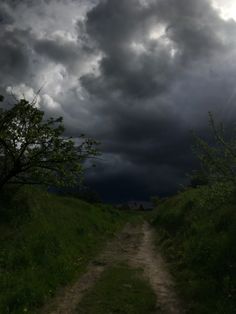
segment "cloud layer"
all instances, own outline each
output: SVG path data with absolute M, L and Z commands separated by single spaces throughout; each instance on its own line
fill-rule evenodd
M 210 0 L 155 0 L 151 1 L 139 0 L 111 0 L 83 1 L 67 0 L 15 1 L 11 0 L 0 3 L 0 68 L 0 92 L 12 90 L 18 93 L 22 88 L 22 92 L 29 96 L 43 86 L 40 98 L 40 105 L 50 115 L 63 115 L 68 133 L 76 137 L 82 131 L 101 140 L 103 156 L 96 169 L 89 172 L 87 180 L 109 200 L 144 199 L 151 195 L 174 192 L 182 184 L 186 182 L 185 173 L 191 169 L 195 163 L 191 150 L 191 141 L 190 130 L 195 129 L 204 135 L 207 125 L 207 111 L 211 111 L 225 121 L 235 118 L 236 71 L 236 22 L 232 19 L 224 19 Z

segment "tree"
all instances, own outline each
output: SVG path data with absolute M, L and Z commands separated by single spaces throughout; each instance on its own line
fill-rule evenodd
M 223 125 L 224 124 L 216 125 L 213 115 L 209 112 L 209 123 L 213 134 L 213 138 L 214 142 L 211 144 L 199 137 L 195 135 L 195 150 L 200 161 L 202 166 L 201 173 L 205 180 L 210 183 L 219 182 L 230 182 L 234 184 L 236 183 L 236 134 L 231 131 L 231 137 L 227 134 Z
M 16 184 L 41 184 L 50 185 L 71 186 L 77 184 L 82 175 L 83 169 L 83 164 L 89 157 L 94 157 L 98 154 L 97 147 L 97 142 L 82 135 L 80 137 L 80 143 L 77 147 L 72 138 L 63 137 L 64 129 L 62 117 L 55 119 L 53 118 L 45 119 L 44 112 L 40 110 L 36 107 L 34 102 L 30 103 L 24 99 L 20 99 L 11 109 L 0 109 L 0 190 L 7 184 L 13 183 Z M 4 100 L 0 95 L 0 101 Z

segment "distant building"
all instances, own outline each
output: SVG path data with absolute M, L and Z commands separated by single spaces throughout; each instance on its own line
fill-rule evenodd
M 145 211 L 152 210 L 154 208 L 152 203 L 151 202 L 139 201 L 131 201 L 129 202 L 120 204 L 116 204 L 115 207 L 116 208 L 120 210 L 141 210 Z
M 153 208 L 153 206 L 151 202 L 139 201 L 131 201 L 129 202 L 128 203 L 128 207 L 132 210 L 152 210 Z

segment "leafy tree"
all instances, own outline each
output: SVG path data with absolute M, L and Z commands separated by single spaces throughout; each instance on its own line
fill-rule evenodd
M 230 138 L 224 128 L 223 124 L 216 125 L 213 115 L 209 112 L 209 124 L 211 128 L 213 135 L 214 142 L 210 144 L 206 141 L 198 136 L 194 135 L 195 139 L 195 150 L 199 159 L 201 163 L 202 168 L 200 172 L 202 177 L 205 181 L 210 183 L 219 182 L 227 182 L 236 183 L 236 134 L 232 131 Z
M 84 161 L 98 154 L 97 147 L 97 142 L 82 135 L 80 137 L 80 143 L 77 147 L 72 138 L 67 138 L 63 135 L 64 131 L 63 120 L 61 117 L 56 119 L 53 118 L 45 119 L 44 112 L 40 110 L 36 107 L 34 102 L 30 103 L 24 99 L 20 99 L 12 108 L 7 110 L 1 109 L 0 112 L 0 190 L 7 184 L 11 183 L 18 184 L 43 184 L 50 185 L 71 186 L 77 183 L 82 176 Z M 0 102 L 4 98 L 0 95 Z

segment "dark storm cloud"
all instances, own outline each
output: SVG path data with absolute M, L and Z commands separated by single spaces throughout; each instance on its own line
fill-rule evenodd
M 55 40 L 43 39 L 42 40 L 38 40 L 35 45 L 35 51 L 42 55 L 46 56 L 57 63 L 66 64 L 77 62 L 77 60 L 79 56 L 78 52 L 78 48 L 75 44 L 71 43 L 61 43 Z
M 18 82 L 26 78 L 29 70 L 29 48 L 28 41 L 31 40 L 28 31 L 12 30 L 6 30 L 4 31 L 0 31 L 0 65 L 1 71 L 0 76 L 0 80 L 2 84 L 10 84 Z
M 11 15 L 7 6 L 3 3 L 1 4 L 0 5 L 0 25 L 8 25 L 13 23 L 14 21 L 13 17 Z
M 144 8 L 140 5 L 138 1 L 133 0 L 128 2 L 123 0 L 121 1 L 102 1 L 88 13 L 87 18 L 86 29 L 91 38 L 95 41 L 104 54 L 104 57 L 101 62 L 100 67 L 104 80 L 105 88 L 115 88 L 125 93 L 134 97 L 149 97 L 156 93 L 165 90 L 171 77 L 174 76 L 175 66 L 171 61 L 169 57 L 169 53 L 163 46 L 153 42 L 149 42 L 145 52 L 139 55 L 133 51 L 136 43 L 141 45 L 146 40 L 145 36 L 152 23 L 150 17 Z M 92 82 L 93 78 L 88 76 L 87 78 L 83 78 L 82 82 L 89 88 L 89 83 L 93 86 Z
M 105 82 L 102 82 L 106 88 L 115 88 L 120 90 L 128 95 L 135 97 L 151 97 L 169 88 L 171 84 L 181 73 L 186 67 L 186 63 L 191 63 L 195 58 L 209 57 L 217 51 L 223 49 L 224 45 L 218 33 L 223 25 L 220 19 L 212 9 L 207 1 L 199 1 L 197 5 L 192 1 L 180 0 L 182 1 L 157 1 L 148 7 L 143 7 L 137 0 L 133 0 L 128 2 L 123 0 L 119 1 L 111 0 L 109 1 L 102 1 L 88 13 L 86 27 L 88 33 L 97 44 L 104 54 L 100 68 Z M 148 32 L 154 26 L 159 24 L 165 28 L 166 41 L 170 39 L 171 43 L 163 44 L 159 41 L 150 40 L 146 37 Z M 132 49 L 132 44 L 144 44 L 145 51 L 140 54 L 136 54 Z M 92 88 L 94 85 L 92 76 L 82 80 L 88 90 L 89 80 Z M 175 56 L 171 58 L 171 49 L 175 52 Z
M 147 195 L 156 180 L 156 189 L 161 193 L 172 190 L 185 180 L 185 172 L 190 171 L 196 162 L 191 151 L 192 139 L 190 135 L 190 129 L 206 130 L 208 110 L 212 110 L 218 114 L 222 114 L 222 103 L 225 111 L 232 111 L 232 104 L 226 103 L 234 88 L 235 67 L 230 68 L 227 61 L 232 60 L 228 53 L 235 45 L 235 41 L 232 35 L 236 33 L 236 25 L 234 21 L 223 21 L 212 7 L 209 1 L 169 0 L 154 1 L 145 6 L 138 1 L 121 1 L 110 0 L 101 2 L 88 13 L 86 23 L 86 30 L 91 39 L 102 53 L 103 57 L 100 63 L 100 75 L 84 75 L 80 81 L 92 97 L 93 101 L 100 99 L 100 106 L 93 108 L 94 114 L 102 115 L 105 121 L 112 121 L 102 128 L 106 130 L 105 135 L 102 139 L 104 151 L 119 155 L 124 165 L 128 160 L 136 167 L 134 171 L 120 168 L 118 182 L 121 189 L 121 182 L 128 182 L 133 185 L 142 177 L 143 195 Z M 151 38 L 147 36 L 156 27 L 157 34 L 161 26 L 164 31 L 160 38 Z M 110 173 L 107 182 L 117 179 L 117 174 Z M 222 86 L 226 87 L 222 94 Z M 105 171 L 100 182 L 104 179 Z M 141 169 L 141 175 L 137 169 Z M 160 169 L 166 169 L 165 173 Z
M 17 36 L 11 31 L 7 31 L 6 27 L 13 24 L 14 20 L 10 13 L 9 7 L 6 4 L 2 3 L 0 5 L 0 52 L 1 50 L 0 57 L 0 62 L 1 74 L 4 78 L 9 75 L 12 80 L 14 77 L 19 75 L 22 72 L 24 72 L 24 68 L 27 67 L 27 55 L 22 48 L 21 39 Z M 14 73 L 10 73 L 14 70 Z

